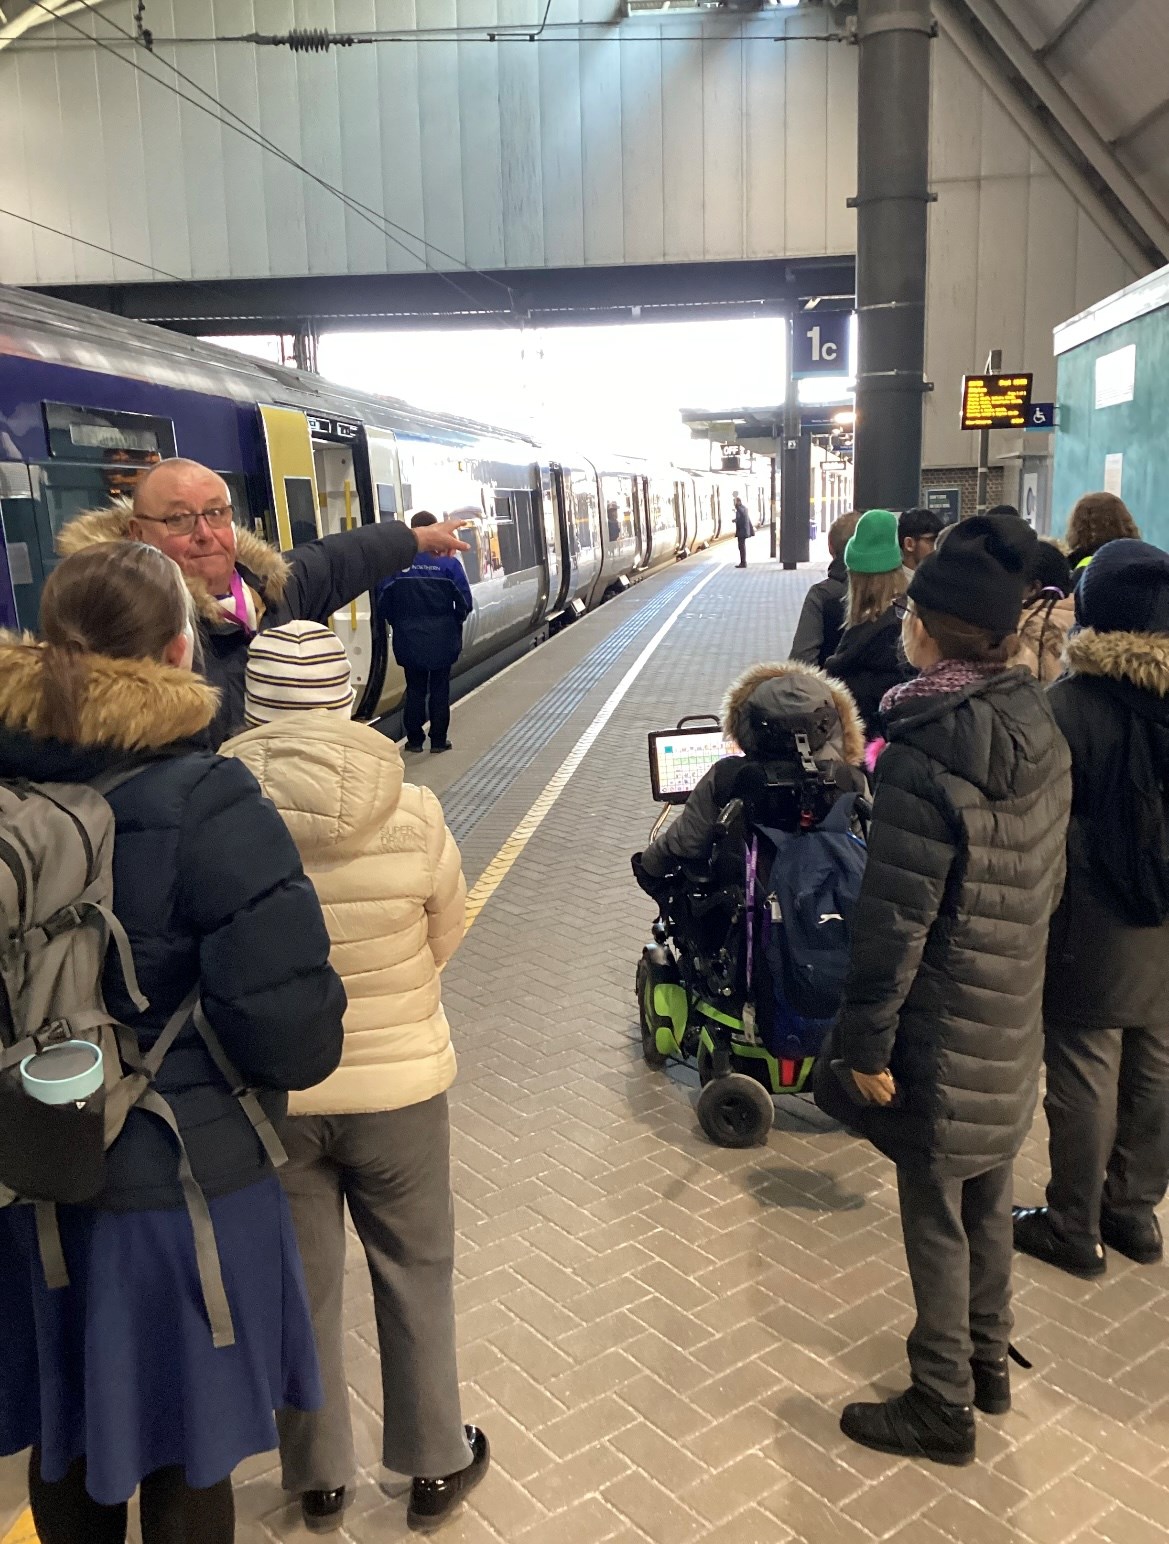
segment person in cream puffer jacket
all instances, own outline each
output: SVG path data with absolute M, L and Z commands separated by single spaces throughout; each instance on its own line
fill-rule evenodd
M 328 628 L 297 620 L 269 629 L 253 641 L 247 668 L 245 710 L 251 729 L 223 745 L 221 753 L 244 761 L 285 820 L 319 897 L 332 944 L 331 962 L 349 994 L 341 1066 L 322 1083 L 294 1099 L 284 1133 L 290 1161 L 283 1172 L 303 1255 L 326 1392 L 325 1410 L 280 1420 L 285 1489 L 299 1494 L 309 1528 L 337 1527 L 356 1470 L 342 1350 L 345 1203 L 366 1251 L 373 1285 L 384 1389 L 384 1463 L 395 1472 L 416 1476 L 410 1516 L 415 1526 L 456 1502 L 488 1462 L 486 1438 L 461 1420 L 455 1352 L 448 1093 L 457 1067 L 440 995 L 440 973 L 464 934 L 466 892 L 459 853 L 433 792 L 404 782 L 402 759 L 393 741 L 350 717 L 354 697 L 345 650 Z

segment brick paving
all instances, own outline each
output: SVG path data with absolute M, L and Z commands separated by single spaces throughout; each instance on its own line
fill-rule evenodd
M 780 1102 L 768 1147 L 740 1154 L 712 1148 L 697 1130 L 688 1074 L 649 1072 L 639 1058 L 632 987 L 635 964 L 653 910 L 633 885 L 627 862 L 654 818 L 645 770 L 645 731 L 716 705 L 727 681 L 755 659 L 783 654 L 808 577 L 765 564 L 721 573 L 676 624 L 487 908 L 445 976 L 444 993 L 462 1064 L 454 1094 L 460 1334 L 466 1415 L 490 1432 L 496 1465 L 461 1517 L 443 1533 L 449 1544 L 785 1544 L 1009 1544 L 1169 1544 L 1169 1269 L 1140 1269 L 1114 1257 L 1103 1282 L 1085 1284 L 1021 1259 L 1016 1274 L 1017 1337 L 1037 1366 L 1016 1378 L 1016 1410 L 1003 1420 L 979 1418 L 979 1464 L 958 1471 L 888 1459 L 847 1444 L 836 1427 L 840 1403 L 860 1391 L 903 1387 L 911 1308 L 890 1165 L 862 1144 L 835 1131 L 801 1098 Z M 347 1316 L 355 1418 L 365 1471 L 342 1538 L 366 1544 L 406 1539 L 402 1482 L 378 1471 L 379 1385 L 371 1304 L 360 1252 L 353 1246 Z M 240 1492 L 241 1544 L 306 1537 L 268 1458 L 251 1464 Z M 1018 1199 L 1038 1200 L 1044 1175 L 1042 1115 L 1018 1166 Z M 483 821 L 467 854 L 472 879 L 515 822 Z M 531 768 L 537 790 L 565 753 L 558 739 Z M 637 640 L 609 674 L 608 691 L 645 640 Z M 596 710 L 590 697 L 572 724 L 571 742 Z M 494 712 L 491 686 L 463 712 Z

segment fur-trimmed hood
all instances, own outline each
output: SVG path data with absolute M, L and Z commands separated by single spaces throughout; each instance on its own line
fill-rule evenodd
M 282 598 L 289 574 L 288 564 L 277 550 L 244 527 L 237 525 L 235 529 L 238 566 L 251 581 L 261 608 Z M 129 502 L 120 499 L 105 509 L 85 512 L 65 524 L 55 540 L 58 553 L 64 558 L 100 542 L 129 540 L 129 523 L 133 513 Z M 221 609 L 202 581 L 184 576 L 202 620 L 210 623 L 223 622 Z
M 99 655 L 81 655 L 88 672 L 76 745 L 84 748 L 129 752 L 154 751 L 197 737 L 207 729 L 218 707 L 219 693 L 194 673 L 147 660 L 115 659 Z M 41 724 L 42 680 L 47 646 L 31 639 L 0 632 L 0 729 L 35 739 L 45 739 Z
M 791 660 L 779 662 L 762 662 L 750 668 L 729 689 L 722 707 L 723 730 L 750 756 L 756 749 L 749 705 L 763 711 L 771 721 L 795 720 L 801 730 L 822 708 L 829 707 L 836 717 L 827 724 L 827 734 L 818 741 L 812 739 L 813 754 L 820 760 L 835 759 L 860 767 L 864 751 L 864 729 L 857 706 L 848 688 L 818 668 Z
M 1071 672 L 1083 676 L 1097 676 L 1128 683 L 1161 698 L 1169 697 L 1169 635 L 1157 633 L 1099 632 L 1086 627 L 1068 639 L 1065 657 Z

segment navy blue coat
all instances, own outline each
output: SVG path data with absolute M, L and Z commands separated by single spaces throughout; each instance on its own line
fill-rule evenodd
M 28 735 L 0 681 L 0 778 L 84 782 L 111 767 L 145 763 L 143 771 L 108 795 L 115 817 L 114 908 L 130 939 L 140 986 L 151 1007 L 139 1016 L 127 997 L 113 953 L 105 976 L 106 1003 L 147 1049 L 197 981 L 208 1020 L 244 1078 L 257 1087 L 271 1117 L 283 1117 L 287 1091 L 322 1082 L 340 1061 L 345 988 L 328 963 L 330 943 L 319 905 L 284 822 L 243 762 L 219 757 L 188 742 L 164 744 L 170 704 L 164 692 L 141 697 L 157 743 L 134 751 L 109 743 L 108 726 L 119 717 L 118 703 L 161 668 L 143 662 L 109 661 L 119 673 L 112 694 L 95 680 L 85 710 L 96 729 L 87 743 L 66 745 Z M 253 1184 L 270 1168 L 259 1141 L 192 1027 L 188 1027 L 165 1058 L 155 1086 L 174 1109 L 196 1176 L 210 1197 Z M 181 1206 L 175 1140 L 156 1117 L 134 1110 L 107 1156 L 107 1187 L 96 1204 L 115 1211 Z M 0 649 L 0 673 L 21 673 L 36 649 L 9 643 Z M 192 676 L 190 688 L 208 697 L 202 720 L 211 718 L 212 694 Z M 203 727 L 188 716 L 187 734 Z
M 439 670 L 451 668 L 461 652 L 463 623 L 472 610 L 472 595 L 464 568 L 456 557 L 420 554 L 408 569 L 386 580 L 378 589 L 378 615 L 391 628 L 394 657 L 402 669 Z

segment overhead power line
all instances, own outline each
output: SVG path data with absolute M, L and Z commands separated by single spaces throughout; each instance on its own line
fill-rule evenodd
M 431 250 L 505 292 L 514 311 L 514 298 L 509 287 L 495 277 L 467 264 L 443 249 L 336 187 L 266 137 L 263 133 L 171 62 L 152 52 L 150 56 L 208 101 L 204 102 L 191 96 L 109 43 L 105 38 L 87 32 L 69 18 L 57 15 L 44 0 L 32 0 L 49 18 L 62 24 L 166 90 L 293 168 L 339 201 L 352 212 L 449 285 L 475 310 L 484 309 L 480 301 L 443 270 L 432 266 L 426 255 Z M 137 38 L 107 14 L 103 19 L 131 44 L 142 46 Z M 423 251 L 413 251 L 402 236 L 416 243 Z

